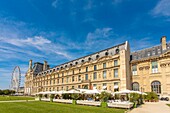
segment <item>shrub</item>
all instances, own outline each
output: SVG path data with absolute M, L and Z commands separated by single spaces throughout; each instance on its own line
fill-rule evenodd
M 71 98 L 74 100 L 78 100 L 79 96 L 79 94 L 71 94 Z
M 154 92 L 147 92 L 147 95 L 144 96 L 144 99 L 148 101 L 158 101 L 159 98 L 158 97 L 156 93 Z
M 71 99 L 70 94 L 62 94 L 63 99 Z
M 104 91 L 100 94 L 100 98 L 102 102 L 107 102 L 108 100 L 111 96 L 111 94 Z
M 119 94 L 115 94 L 115 99 L 120 99 Z
M 40 94 L 38 95 L 40 102 L 42 97 L 44 95 Z
M 51 94 L 50 97 L 50 101 L 53 102 L 54 96 L 54 94 Z
M 138 100 L 140 96 L 138 95 L 140 94 L 135 93 L 131 93 L 130 96 L 130 101 L 133 102 L 139 101 Z

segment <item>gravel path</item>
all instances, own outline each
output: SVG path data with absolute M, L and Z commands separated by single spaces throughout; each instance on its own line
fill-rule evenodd
M 170 104 L 170 100 L 169 102 L 165 102 L 161 101 L 159 102 L 147 102 L 143 105 L 137 108 L 136 108 L 129 112 L 130 113 L 170 113 L 170 107 L 165 104 Z

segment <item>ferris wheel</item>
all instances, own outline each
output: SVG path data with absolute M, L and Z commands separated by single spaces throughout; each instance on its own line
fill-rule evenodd
M 11 84 L 11 89 L 16 91 L 17 92 L 18 92 L 20 85 L 21 78 L 21 74 L 19 66 L 16 66 L 13 71 L 12 73 Z

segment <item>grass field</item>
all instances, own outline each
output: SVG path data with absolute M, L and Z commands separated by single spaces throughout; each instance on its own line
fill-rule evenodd
M 46 102 L 35 101 L 33 102 L 26 102 L 10 103 L 0 103 L 0 113 L 124 113 L 124 110 L 122 109 L 106 108 L 90 106 L 75 105 L 69 104 L 54 103 Z
M 170 108 L 170 104 L 166 104 L 169 106 Z
M 30 97 L 18 96 L 0 96 L 0 101 L 6 101 L 19 100 L 34 100 L 35 98 L 34 97 Z

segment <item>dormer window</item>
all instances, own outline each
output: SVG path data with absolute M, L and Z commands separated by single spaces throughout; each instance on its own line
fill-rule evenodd
M 105 53 L 106 57 L 109 53 L 107 52 Z
M 67 65 L 65 65 L 65 68 L 67 68 Z
M 72 63 L 70 63 L 70 66 L 72 66 Z
M 99 55 L 96 55 L 96 59 L 100 58 L 99 57 Z
M 161 51 L 159 47 L 158 50 L 158 54 L 161 54 Z
M 115 51 L 116 54 L 119 54 L 119 50 L 118 47 Z
M 78 63 L 79 62 L 75 62 L 76 66 Z
M 152 53 L 152 55 L 155 55 L 155 50 L 153 50 Z
M 147 55 L 150 56 L 150 52 L 149 51 Z
M 80 61 L 83 63 L 84 61 L 85 60 Z
M 88 60 L 91 61 L 91 58 L 89 56 Z

